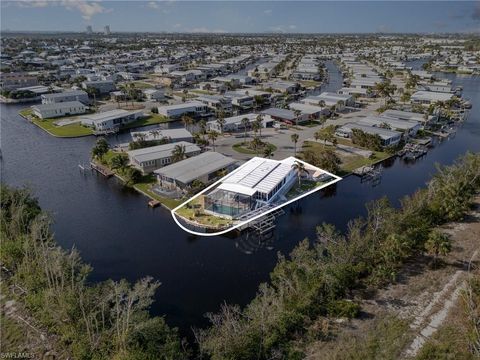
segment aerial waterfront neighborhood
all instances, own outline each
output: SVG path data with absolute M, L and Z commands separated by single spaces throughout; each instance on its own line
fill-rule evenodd
M 435 138 L 446 138 L 455 132 L 455 127 L 466 119 L 472 104 L 462 97 L 462 88 L 438 77 L 438 71 L 463 72 L 466 67 L 474 74 L 480 70 L 475 60 L 476 52 L 464 48 L 463 39 L 444 37 L 378 35 L 373 43 L 369 37 L 343 36 L 341 49 L 336 41 L 319 37 L 315 43 L 274 36 L 258 40 L 260 45 L 241 45 L 255 39 L 251 37 L 239 37 L 239 44 L 232 46 L 216 44 L 215 39 L 199 35 L 137 38 L 113 33 L 90 34 L 86 31 L 64 43 L 60 38 L 32 39 L 35 43 L 18 41 L 15 37 L 4 39 L 2 61 L 2 100 L 7 103 L 25 104 L 20 113 L 26 120 L 56 137 L 106 136 L 108 152 L 93 156 L 91 165 L 80 164 L 81 168 L 100 169 L 102 174 L 113 174 L 151 198 L 152 207 L 161 204 L 169 208 L 209 185 L 254 156 L 283 160 L 293 155 L 338 175 L 354 174 L 373 179 L 380 177 L 373 165 L 393 156 L 414 160 L 424 155 Z M 182 167 L 195 167 L 195 161 L 190 159 L 206 152 L 218 152 L 230 159 L 225 167 L 189 182 L 176 191 L 164 191 L 153 174 L 161 172 L 161 168 L 180 161 Z M 455 56 L 459 67 L 445 67 L 441 64 Z M 199 39 L 214 40 L 202 49 L 194 47 Z M 119 142 L 116 137 L 131 132 L 129 141 Z M 109 51 L 97 51 L 108 43 Z M 136 43 L 135 50 L 122 50 Z M 412 62 L 423 64 L 414 68 Z M 228 44 L 229 37 L 221 39 Z
M 301 359 L 424 360 L 477 359 L 480 353 L 480 252 L 480 6 L 479 2 L 325 1 L 185 1 L 3 0 L 1 7 L 0 69 L 0 186 L 0 358 L 151 360 L 266 360 Z

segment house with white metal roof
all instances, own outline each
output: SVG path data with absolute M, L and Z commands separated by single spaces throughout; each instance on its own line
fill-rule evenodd
M 121 109 L 116 109 L 109 111 L 91 114 L 83 116 L 80 119 L 82 124 L 93 128 L 98 131 L 108 131 L 112 130 L 117 129 L 125 125 L 133 122 L 143 117 L 144 116 L 143 111 L 129 111 Z
M 211 115 L 209 109 L 207 105 L 199 101 L 188 101 L 190 102 L 178 103 L 180 104 L 167 105 L 158 107 L 158 113 L 162 115 L 166 116 L 170 118 L 179 118 L 185 115 L 196 117 L 202 117 Z
M 218 186 L 205 195 L 204 200 L 204 211 L 209 214 L 229 218 L 236 218 L 244 214 L 272 203 L 276 201 L 288 192 L 291 188 L 296 180 L 296 172 L 292 166 L 295 162 L 295 158 L 290 157 L 280 161 L 276 160 L 254 157 L 224 178 Z
M 373 126 L 364 125 L 356 123 L 348 123 L 336 129 L 335 134 L 338 136 L 343 137 L 350 138 L 353 132 L 353 129 L 357 129 L 371 135 L 378 135 L 381 139 L 383 146 L 389 146 L 396 145 L 401 140 L 402 134 L 400 132 Z
M 443 102 L 446 101 L 450 100 L 453 98 L 454 94 L 450 93 L 439 92 L 427 91 L 418 91 L 411 95 L 411 96 L 410 100 L 412 104 L 421 104 L 428 105 L 433 104 L 439 101 Z
M 183 141 L 189 142 L 193 142 L 193 135 L 189 131 L 184 128 L 168 129 L 155 128 L 150 130 L 142 131 L 132 131 L 131 136 L 133 141 L 138 141 L 140 140 L 148 142 L 154 141 L 165 140 L 165 142 L 173 143 Z
M 85 105 L 78 101 L 67 101 L 69 102 L 54 103 L 35 105 L 31 107 L 33 114 L 42 119 L 53 118 L 74 115 L 83 114 L 87 111 Z

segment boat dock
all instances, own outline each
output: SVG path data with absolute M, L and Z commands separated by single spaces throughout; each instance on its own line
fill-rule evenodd
M 96 171 L 107 178 L 113 176 L 114 174 L 113 172 L 104 166 L 101 165 L 94 162 L 90 162 L 90 164 L 91 170 L 95 170 Z

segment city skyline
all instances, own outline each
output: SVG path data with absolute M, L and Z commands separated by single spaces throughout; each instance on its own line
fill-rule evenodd
M 412 13 L 411 3 L 390 1 L 378 2 L 349 1 L 341 2 L 316 2 L 306 1 L 299 7 L 299 2 L 283 1 L 115 1 L 34 0 L 2 1 L 2 31 L 75 32 L 85 32 L 87 26 L 91 26 L 94 32 L 103 32 L 105 25 L 110 25 L 112 32 L 161 32 L 184 33 L 374 33 L 480 33 L 480 2 L 416 2 L 416 11 Z

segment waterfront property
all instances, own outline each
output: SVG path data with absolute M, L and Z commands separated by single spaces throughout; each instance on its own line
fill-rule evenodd
M 386 117 L 394 119 L 410 121 L 416 121 L 420 123 L 427 123 L 433 120 L 434 116 L 430 115 L 425 116 L 425 114 L 405 111 L 400 110 L 388 109 L 381 114 L 381 117 Z
M 158 113 L 167 117 L 171 119 L 176 119 L 180 118 L 184 115 L 191 116 L 195 118 L 199 118 L 206 117 L 210 116 L 210 112 L 207 105 L 199 101 L 191 101 L 183 103 L 163 106 L 158 107 Z
M 417 121 L 398 119 L 393 118 L 384 116 L 368 116 L 357 119 L 359 120 L 354 122 L 358 124 L 398 131 L 403 133 L 405 137 L 415 136 L 420 129 L 422 124 Z
M 41 119 L 54 118 L 72 115 L 84 114 L 86 111 L 85 105 L 78 101 L 67 101 L 69 102 L 53 103 L 35 105 L 31 107 L 32 111 L 34 115 Z
M 97 131 L 112 131 L 118 129 L 123 126 L 133 122 L 143 117 L 144 117 L 143 111 L 129 111 L 121 109 L 112 110 L 83 116 L 80 119 L 83 125 L 91 127 Z
M 226 177 L 223 180 L 219 185 L 205 195 L 203 199 L 205 213 L 221 217 L 232 218 L 236 218 L 249 212 L 272 203 L 285 195 L 293 185 L 296 180 L 296 172 L 293 166 L 296 158 L 290 157 L 281 161 L 256 157 L 254 157 L 246 163 Z
M 399 143 L 402 137 L 402 133 L 395 131 L 378 127 L 371 126 L 354 123 L 348 123 L 336 129 L 335 134 L 341 137 L 350 138 L 354 129 L 357 129 L 371 135 L 377 135 L 381 138 L 382 146 L 391 146 L 395 145 Z
M 128 151 L 127 153 L 129 157 L 130 164 L 140 170 L 144 174 L 152 173 L 155 170 L 172 163 L 174 158 L 174 150 L 176 145 L 185 147 L 184 156 L 189 157 L 200 154 L 201 150 L 197 145 L 182 141 L 177 143 L 172 143 Z
M 450 100 L 453 98 L 454 94 L 450 93 L 441 92 L 425 91 L 418 91 L 412 94 L 410 99 L 412 104 L 416 104 L 427 105 L 433 104 L 437 102 L 442 102 Z
M 229 172 L 235 167 L 237 160 L 228 157 L 216 152 L 212 152 L 208 151 L 200 154 L 161 168 L 154 171 L 159 185 L 162 188 L 170 190 L 184 190 L 189 188 L 195 180 L 207 185 L 213 181 Z

